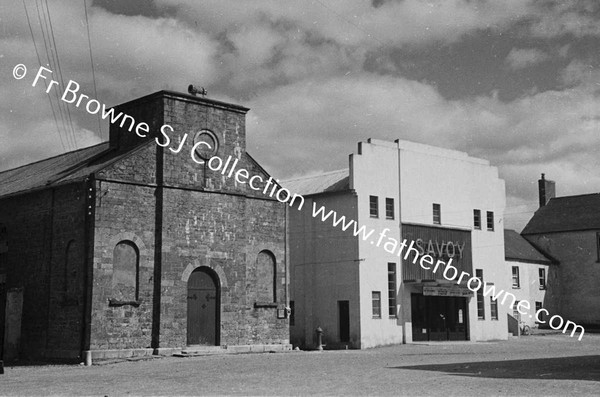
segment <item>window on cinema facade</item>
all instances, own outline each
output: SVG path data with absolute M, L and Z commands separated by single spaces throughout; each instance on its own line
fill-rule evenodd
M 378 218 L 378 196 L 369 196 L 369 203 L 370 213 L 370 217 L 374 218 Z
M 433 206 L 433 223 L 436 224 L 440 225 L 441 223 L 441 205 L 439 204 L 434 203 Z

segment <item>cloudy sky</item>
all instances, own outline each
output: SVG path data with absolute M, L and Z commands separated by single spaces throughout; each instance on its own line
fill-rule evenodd
M 248 117 L 248 151 L 273 175 L 280 178 L 347 167 L 347 154 L 355 150 L 356 142 L 370 137 L 391 140 L 398 138 L 452 148 L 487 159 L 498 167 L 507 187 L 506 226 L 521 229 L 537 207 L 537 180 L 541 172 L 557 182 L 558 196 L 600 192 L 600 1 L 506 0 L 295 0 L 162 0 L 144 1 L 86 0 L 98 100 L 111 106 L 161 89 L 185 91 L 190 82 L 207 88 L 210 97 L 251 107 Z M 63 124 L 58 107 L 56 124 L 50 103 L 41 86 L 32 88 L 30 76 L 16 81 L 11 74 L 14 66 L 22 62 L 33 74 L 39 66 L 36 49 L 44 65 L 48 63 L 47 49 L 56 48 L 64 82 L 71 79 L 80 83 L 82 92 L 95 96 L 83 1 L 76 0 L 8 0 L 0 4 L 0 171 L 107 139 L 108 126 L 80 109 L 70 107 L 70 123 Z

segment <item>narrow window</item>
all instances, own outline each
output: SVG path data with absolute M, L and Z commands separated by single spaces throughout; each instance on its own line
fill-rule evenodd
M 492 297 L 490 297 L 490 315 L 492 320 L 498 320 L 498 305 L 497 300 Z
M 436 224 L 441 224 L 441 208 L 440 204 L 433 203 L 433 223 Z
M 377 218 L 378 216 L 378 196 L 369 196 L 370 216 L 370 217 Z
M 480 279 L 481 285 L 482 287 L 477 290 L 477 305 L 478 319 L 485 319 L 485 309 L 484 304 L 483 285 L 484 285 L 483 278 L 483 270 L 481 269 L 476 269 L 476 278 Z
M 290 309 L 289 320 L 289 325 L 291 326 L 295 326 L 295 303 L 294 301 L 290 301 L 289 304 Z
M 372 312 L 373 318 L 381 318 L 381 292 L 377 291 L 373 291 L 372 294 Z
M 386 198 L 386 219 L 394 220 L 394 199 L 392 198 Z
M 396 291 L 396 263 L 388 263 L 388 295 L 389 313 L 389 317 L 396 317 L 396 306 L 397 302 Z
M 115 247 L 113 253 L 113 263 L 112 286 L 115 295 L 112 297 L 120 300 L 139 300 L 139 251 L 136 245 L 130 241 L 121 241 Z
M 487 211 L 487 230 L 490 231 L 494 231 L 494 213 L 491 211 Z
M 539 268 L 539 289 L 541 290 L 545 290 L 546 288 L 546 269 L 544 268 Z
M 515 288 L 520 288 L 519 269 L 519 267 L 517 266 L 513 266 L 512 269 L 512 287 Z
M 277 302 L 276 289 L 276 279 L 277 275 L 276 270 L 276 262 L 274 254 L 266 249 L 258 253 L 256 264 L 256 281 L 255 285 L 256 291 L 256 302 L 266 303 Z
M 475 209 L 473 210 L 474 222 L 474 228 L 480 230 L 481 230 L 481 210 L 477 209 Z

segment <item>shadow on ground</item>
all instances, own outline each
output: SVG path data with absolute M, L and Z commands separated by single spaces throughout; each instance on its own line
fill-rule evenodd
M 402 369 L 444 372 L 448 374 L 476 377 L 526 379 L 551 379 L 600 381 L 600 355 L 592 355 L 590 356 L 581 356 L 554 358 L 477 362 L 424 365 L 387 367 L 391 369 Z

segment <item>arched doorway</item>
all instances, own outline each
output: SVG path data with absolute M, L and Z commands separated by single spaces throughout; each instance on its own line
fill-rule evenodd
M 187 297 L 187 345 L 219 345 L 220 313 L 220 291 L 218 277 L 211 269 L 205 267 L 201 267 L 194 270 L 191 274 L 188 280 Z

